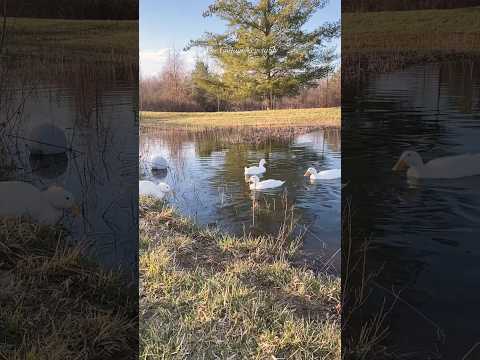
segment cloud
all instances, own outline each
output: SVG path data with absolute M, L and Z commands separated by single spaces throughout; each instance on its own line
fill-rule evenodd
M 153 76 L 162 70 L 166 63 L 168 59 L 169 49 L 164 47 L 163 49 L 153 50 L 140 50 L 139 56 L 140 66 L 140 72 L 142 76 L 149 77 Z
M 170 48 L 164 48 L 163 49 L 155 50 L 146 50 L 140 51 L 140 60 L 146 61 L 150 61 L 161 62 L 167 59 Z
M 139 56 L 140 64 L 140 72 L 143 77 L 151 77 L 161 72 L 167 63 L 169 56 L 169 54 L 173 53 L 173 48 L 160 48 L 162 49 L 148 50 L 140 50 Z M 186 52 L 180 51 L 181 60 L 185 68 L 185 70 L 190 71 L 194 68 L 197 56 L 196 52 L 192 50 Z

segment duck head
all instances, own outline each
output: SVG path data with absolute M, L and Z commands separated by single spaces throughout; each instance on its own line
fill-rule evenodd
M 61 210 L 71 210 L 73 215 L 78 216 L 81 214 L 81 210 L 79 206 L 75 202 L 74 196 L 63 188 L 59 186 L 51 186 L 45 191 L 46 197 L 49 203 L 55 208 Z
M 161 183 L 159 184 L 158 185 L 158 186 L 160 190 L 161 191 L 165 193 L 168 193 L 172 191 L 171 187 L 167 184 L 165 183 Z
M 423 161 L 421 157 L 417 152 L 413 151 L 404 151 L 397 162 L 394 166 L 392 170 L 395 171 L 399 171 L 407 169 L 411 167 L 416 168 L 423 166 Z
M 317 173 L 316 169 L 312 167 L 311 167 L 309 168 L 308 168 L 304 175 L 304 176 L 308 176 L 313 175 Z
M 264 166 L 266 163 L 265 159 L 261 159 L 259 163 L 260 168 L 261 167 L 265 167 Z

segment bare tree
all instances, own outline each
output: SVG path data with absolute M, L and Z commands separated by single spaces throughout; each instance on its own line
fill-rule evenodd
M 192 76 L 186 72 L 180 57 L 172 52 L 163 71 L 154 77 L 140 79 L 140 108 L 144 111 L 212 111 L 211 104 L 200 101 L 192 90 Z M 274 109 L 334 107 L 341 105 L 341 73 L 339 69 L 323 79 L 318 81 L 315 87 L 301 90 L 299 95 L 292 97 L 286 97 L 274 100 Z M 221 110 L 258 110 L 265 109 L 265 103 L 258 99 L 251 98 L 238 102 L 230 101 L 222 105 Z M 219 110 L 216 106 L 214 110 Z

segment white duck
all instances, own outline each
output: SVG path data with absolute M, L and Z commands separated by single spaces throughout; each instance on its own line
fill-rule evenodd
M 249 175 L 257 175 L 262 174 L 267 171 L 266 170 L 265 166 L 264 166 L 266 162 L 265 159 L 261 159 L 259 163 L 259 166 L 245 167 L 244 170 L 245 175 L 251 176 Z
M 31 184 L 19 181 L 6 181 L 0 183 L 0 217 L 18 217 L 27 216 L 42 224 L 54 225 L 64 216 L 64 210 L 71 210 L 75 216 L 80 215 L 80 209 L 75 203 L 73 195 L 61 187 L 57 186 L 50 186 L 47 190 L 41 191 Z
M 168 163 L 166 159 L 161 156 L 154 156 L 151 160 L 151 169 L 155 171 L 156 170 L 166 170 L 168 167 Z
M 404 151 L 393 168 L 393 171 L 398 171 L 407 169 L 407 176 L 414 178 L 428 178 L 449 179 L 480 175 L 480 154 L 466 154 L 437 158 L 425 163 L 419 154 L 414 151 Z
M 315 180 L 327 180 L 336 179 L 341 177 L 341 169 L 334 169 L 326 170 L 318 172 L 315 168 L 311 167 L 309 168 L 308 168 L 304 175 L 305 176 L 309 176 L 310 180 L 314 181 Z
M 151 181 L 141 180 L 143 181 L 139 181 L 139 194 L 141 195 L 148 196 L 152 196 L 161 199 L 163 199 L 167 193 L 171 192 L 171 188 L 168 184 L 164 183 L 155 184 L 155 183 Z
M 276 188 L 280 187 L 286 182 L 284 181 L 270 179 L 262 181 L 259 180 L 258 176 L 255 175 L 250 177 L 249 183 L 250 185 L 249 186 L 250 190 L 262 190 Z

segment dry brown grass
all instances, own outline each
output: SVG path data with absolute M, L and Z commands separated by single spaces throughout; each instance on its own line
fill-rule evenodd
M 136 352 L 137 314 L 136 289 L 127 283 L 118 273 L 104 270 L 85 257 L 85 247 L 68 245 L 66 239 L 66 234 L 61 227 L 42 226 L 20 219 L 0 219 L 0 282 L 1 286 L 0 329 L 1 336 L 0 358 L 5 359 L 123 359 L 132 358 Z
M 328 128 L 340 129 L 340 108 L 326 108 L 324 109 L 278 110 L 266 111 L 232 112 L 208 113 L 175 113 L 171 112 L 157 113 L 145 112 L 141 113 L 140 131 L 151 136 L 161 137 L 173 147 L 185 141 L 208 139 L 218 145 L 247 144 L 261 145 L 273 142 L 290 142 L 296 137 L 316 130 Z
M 201 130 L 215 128 L 239 128 L 246 127 L 265 128 L 308 127 L 312 126 L 321 127 L 340 127 L 341 111 L 339 107 L 333 107 L 331 108 L 303 109 L 273 110 L 267 111 L 218 112 L 192 112 L 188 113 L 172 112 L 141 112 L 141 125 L 147 127 L 180 128 Z
M 346 53 L 359 51 L 364 52 L 393 50 L 398 51 L 440 51 L 457 52 L 471 51 L 478 52 L 478 44 L 480 40 L 480 7 L 440 10 L 395 11 L 385 12 L 353 13 L 343 13 L 342 18 L 342 52 Z
M 480 41 L 480 7 L 456 9 L 376 12 L 358 13 L 343 13 L 342 18 L 342 76 L 347 86 L 356 84 L 355 80 L 362 79 L 367 75 L 398 70 L 413 64 L 434 62 L 464 58 L 478 57 L 479 49 L 477 45 Z

